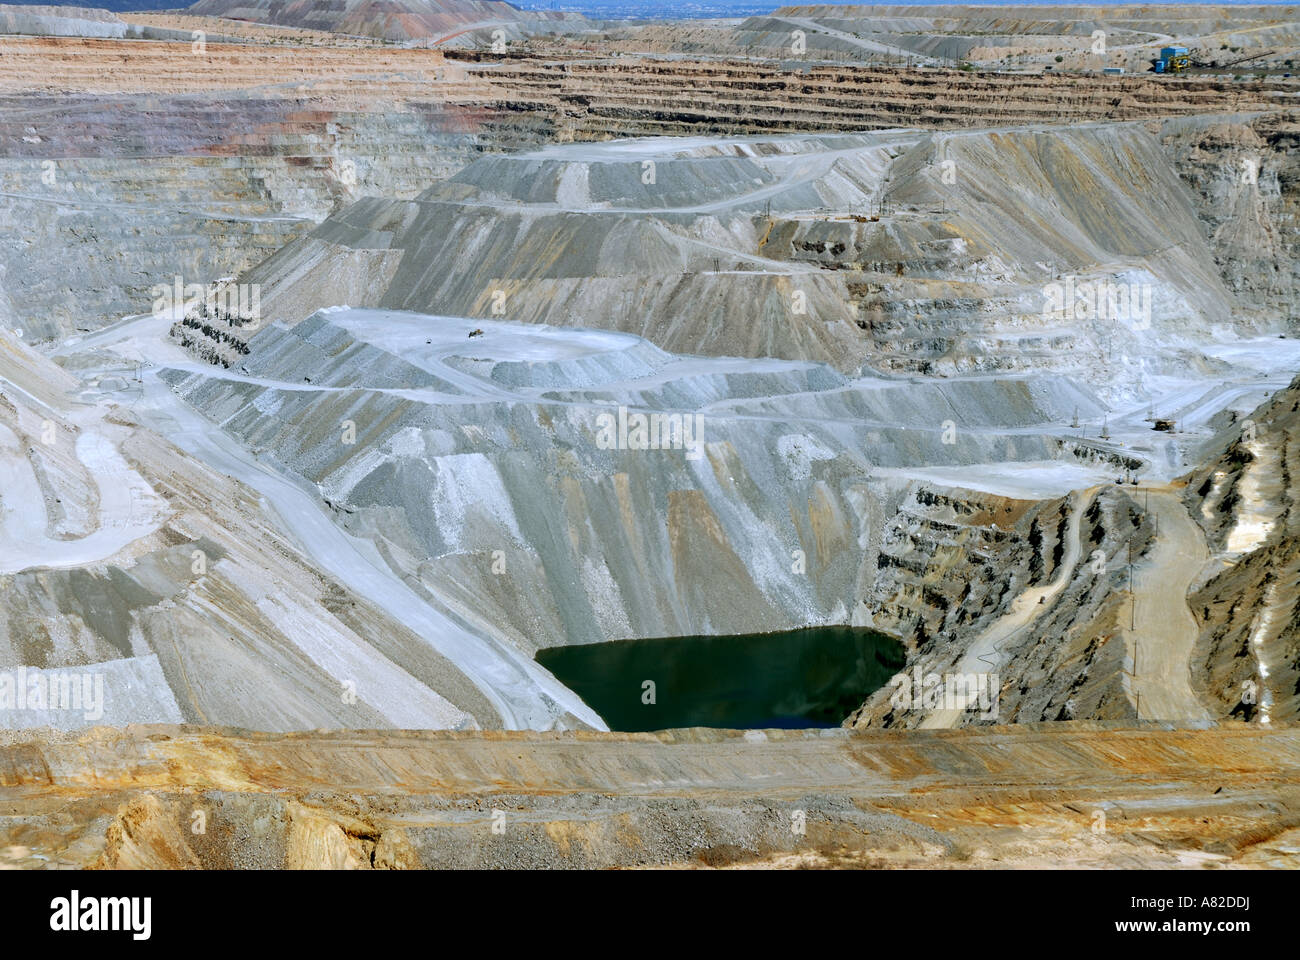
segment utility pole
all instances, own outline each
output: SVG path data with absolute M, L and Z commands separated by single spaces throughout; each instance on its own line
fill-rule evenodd
M 1128 563 L 1129 589 L 1131 600 L 1130 606 L 1131 616 L 1131 630 L 1135 630 L 1135 619 L 1136 597 L 1134 590 L 1133 583 L 1132 552 L 1132 542 L 1130 538 L 1128 545 Z M 1137 639 L 1135 635 L 1134 641 L 1135 657 L 1135 665 L 1136 663 Z
M 1133 637 L 1133 660 L 1131 676 L 1134 682 L 1135 708 L 1140 720 L 1140 690 L 1137 685 L 1139 646 L 1139 639 L 1136 633 L 1135 625 L 1136 596 L 1133 586 L 1132 557 L 1132 542 L 1131 539 L 1128 543 L 1128 557 L 1131 622 L 1130 631 Z

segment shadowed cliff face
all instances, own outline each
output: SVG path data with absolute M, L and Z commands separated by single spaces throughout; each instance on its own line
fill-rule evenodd
M 1150 709 L 1182 709 L 1186 715 L 1269 724 L 1296 717 L 1300 651 L 1300 564 L 1296 536 L 1296 447 L 1300 386 L 1292 382 L 1252 411 L 1228 410 L 1215 417 L 1218 430 L 1203 464 L 1166 489 L 1101 488 L 1084 517 L 1085 550 L 1065 590 L 1022 628 L 998 644 L 998 655 L 987 662 L 1001 680 L 998 721 L 1146 718 L 1141 696 L 1145 691 Z M 948 576 L 924 565 L 915 570 L 927 627 L 937 621 L 939 629 L 921 630 L 908 669 L 940 675 L 953 669 L 991 623 L 989 617 L 940 635 L 949 603 L 924 591 L 926 575 L 945 583 Z M 928 711 L 899 709 L 896 688 L 875 693 L 848 722 L 855 726 L 916 726 L 927 722 Z M 1032 568 L 1042 541 L 1021 530 L 997 562 L 999 571 Z M 1153 631 L 1142 614 L 1161 603 L 1186 624 Z M 1168 706 L 1180 675 L 1190 685 L 1179 706 Z M 1050 512 L 1036 507 L 1035 522 L 1050 530 Z M 1008 580 L 1008 599 L 1020 590 L 1014 572 Z M 957 557 L 969 567 L 973 551 L 963 546 Z M 1137 571 L 1136 610 L 1128 563 Z M 993 611 L 1000 616 L 1009 608 L 1005 602 Z M 963 570 L 949 559 L 948 570 Z
M 906 678 L 876 692 L 846 722 L 846 726 L 912 728 L 930 723 L 936 705 L 923 703 L 913 686 L 974 672 L 997 689 L 987 702 L 973 702 L 959 719 L 959 725 L 1081 719 L 1130 720 L 1138 716 L 1122 682 L 1127 652 L 1121 629 L 1128 621 L 1125 560 L 1131 543 L 1139 560 L 1152 539 L 1152 523 L 1143 516 L 1141 496 L 1109 484 L 1062 500 L 1017 504 L 1004 515 L 996 505 L 982 513 L 965 510 L 957 524 L 936 524 L 933 505 L 910 537 L 932 544 L 901 578 L 897 613 L 902 627 L 914 630 L 908 665 L 898 676 Z M 1044 589 L 1048 594 L 1040 605 L 1033 594 Z M 1025 615 L 1017 618 L 1013 612 L 1019 603 Z

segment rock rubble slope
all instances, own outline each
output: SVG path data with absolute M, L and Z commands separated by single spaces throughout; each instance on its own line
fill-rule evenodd
M 0 587 L 5 599 L 0 620 L 0 662 L 10 679 L 21 666 L 103 680 L 103 718 L 84 710 L 50 711 L 37 719 L 63 727 L 150 721 L 230 722 L 266 730 L 367 725 L 408 727 L 498 725 L 501 717 L 459 672 L 383 610 L 329 578 L 298 546 L 285 540 L 278 520 L 251 490 L 192 457 L 141 424 L 131 407 L 145 402 L 128 387 L 136 365 L 117 358 L 94 373 L 94 385 L 79 382 L 11 338 L 0 337 L 0 473 L 6 480 L 0 502 L 0 541 L 4 546 Z M 6 726 L 29 725 L 30 715 L 6 705 Z
M 1113 396 L 1140 397 L 1152 376 L 1182 375 L 1207 366 L 1193 345 L 1226 331 L 1277 333 L 1290 326 L 1278 313 L 1294 290 L 1293 199 L 1286 139 L 1267 149 L 1250 131 L 1250 119 L 1223 117 L 1219 127 L 1249 135 L 1269 165 L 1262 181 L 1199 193 L 1185 179 L 1242 170 L 1237 148 L 1217 159 L 1169 154 L 1206 133 L 1199 124 L 1118 124 L 931 134 L 906 129 L 868 134 L 709 141 L 665 139 L 550 147 L 535 152 L 482 159 L 410 201 L 366 199 L 340 212 L 248 273 L 245 281 L 260 283 L 269 318 L 293 323 L 333 303 L 614 329 L 637 334 L 672 352 L 811 360 L 851 373 L 866 369 L 913 373 L 1064 372 Z M 1073 284 L 1115 284 L 1141 292 L 1143 310 L 1080 318 L 1049 310 L 1044 290 L 1068 276 Z M 1257 269 L 1248 280 L 1230 255 L 1239 244 L 1223 226 L 1210 236 L 1203 223 L 1226 201 L 1239 205 L 1233 223 L 1252 221 L 1271 242 L 1255 254 Z

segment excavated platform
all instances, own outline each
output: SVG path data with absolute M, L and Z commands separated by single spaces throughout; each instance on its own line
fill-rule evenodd
M 78 737 L 14 735 L 0 751 L 0 862 L 9 867 L 333 867 L 337 868 L 746 866 L 1039 867 L 1211 867 L 1295 866 L 1300 836 L 1300 731 L 1290 726 L 1267 731 L 1241 726 L 1176 731 L 1157 724 L 1125 729 L 1073 722 L 946 732 L 746 731 L 675 730 L 652 734 L 471 734 L 357 731 L 279 736 L 226 729 L 158 726 L 95 730 Z

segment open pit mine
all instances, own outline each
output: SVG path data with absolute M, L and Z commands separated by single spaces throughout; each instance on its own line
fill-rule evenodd
M 610 19 L 597 8 L 526 10 L 495 0 L 206 0 L 172 11 L 0 5 L 0 868 L 69 868 L 1297 868 L 1300 858 L 1300 8 L 1281 5 L 789 6 L 735 19 Z

